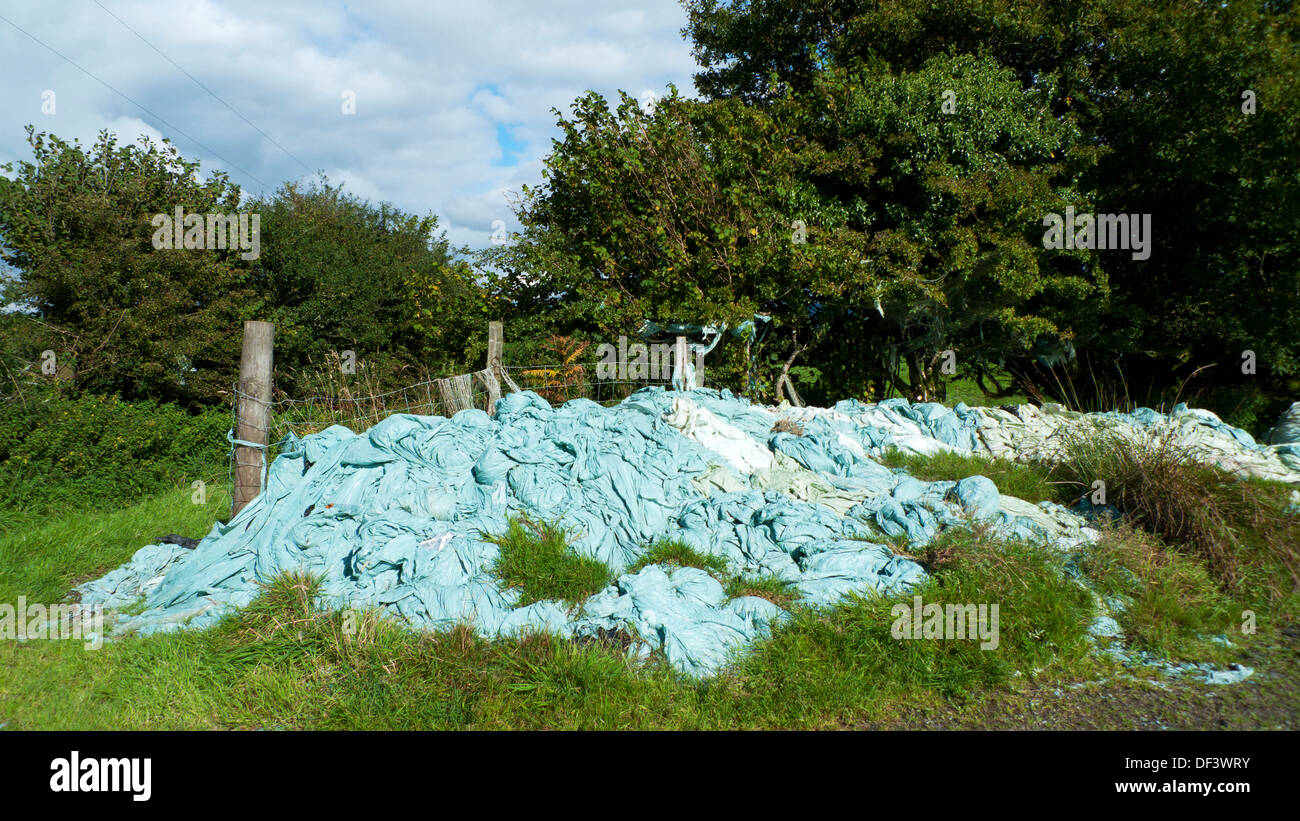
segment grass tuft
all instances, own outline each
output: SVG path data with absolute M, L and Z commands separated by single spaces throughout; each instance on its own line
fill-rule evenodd
M 650 565 L 665 564 L 680 567 L 694 567 L 716 575 L 726 574 L 727 566 L 725 558 L 700 552 L 681 540 L 662 539 L 651 547 L 626 572 L 634 573 Z
M 1049 470 L 1041 465 L 1022 463 L 975 454 L 968 455 L 952 452 L 942 452 L 931 455 L 910 454 L 891 447 L 878 460 L 888 467 L 905 469 L 912 476 L 923 481 L 956 481 L 973 476 L 984 476 L 990 479 L 1001 493 L 1036 503 L 1043 501 L 1062 501 L 1062 488 L 1054 483 Z
M 524 516 L 510 518 L 506 533 L 498 535 L 485 534 L 486 539 L 498 545 L 500 553 L 493 570 L 507 589 L 517 589 L 521 592 L 520 607 L 539 601 L 557 599 L 575 605 L 608 586 L 612 580 L 612 573 L 605 564 L 593 558 L 578 555 L 571 550 L 568 531 L 556 524 L 533 521 Z
M 782 608 L 789 608 L 798 595 L 792 583 L 773 576 L 754 578 L 734 577 L 728 580 L 725 586 L 725 594 L 731 599 L 751 596 L 764 599 Z
M 1199 463 L 1191 452 L 1177 443 L 1172 429 L 1133 439 L 1100 427 L 1094 431 L 1063 431 L 1056 472 L 1061 478 L 1079 488 L 1088 489 L 1099 479 L 1105 483 L 1106 503 L 1115 507 L 1133 524 L 1160 537 L 1165 544 L 1200 558 L 1224 589 L 1233 589 L 1248 576 L 1258 580 L 1263 569 L 1276 580 L 1289 578 L 1291 591 L 1300 585 L 1300 518 L 1286 511 L 1287 488 L 1267 482 L 1242 480 L 1220 469 Z M 1274 598 L 1289 591 L 1275 587 Z

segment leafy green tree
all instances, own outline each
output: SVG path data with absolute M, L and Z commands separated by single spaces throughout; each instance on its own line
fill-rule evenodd
M 0 325 L 11 370 L 25 360 L 39 369 L 53 350 L 57 364 L 52 382 L 73 390 L 196 404 L 224 401 L 236 377 L 242 320 L 265 319 L 277 324 L 277 384 L 292 394 L 315 369 L 337 366 L 329 356 L 351 349 L 386 388 L 431 372 L 464 370 L 481 339 L 488 308 L 478 276 L 437 231 L 436 218 L 408 215 L 387 204 L 372 205 L 324 182 L 303 188 L 289 183 L 274 195 L 241 203 L 239 189 L 218 172 L 201 181 L 198 163 L 185 160 L 169 142 L 122 145 L 105 131 L 89 150 L 28 128 L 34 161 L 7 165 L 10 178 L 0 178 L 0 232 L 4 261 L 16 270 L 4 283 L 4 300 L 19 307 Z M 255 248 L 242 248 L 228 235 L 225 249 L 208 247 L 206 235 L 196 248 L 157 248 L 158 214 L 173 218 L 178 207 L 186 214 L 244 214 L 258 236 Z
M 388 387 L 413 381 L 422 369 L 435 372 L 463 370 L 467 363 L 469 340 L 484 337 L 485 302 L 474 275 L 438 230 L 436 217 L 409 215 L 386 203 L 372 204 L 325 182 L 304 187 L 288 182 L 273 196 L 251 202 L 248 208 L 261 214 L 262 252 L 252 269 L 252 314 L 276 323 L 277 368 L 281 387 L 293 392 L 311 368 L 333 367 L 331 354 L 353 351 L 357 358 L 370 358 Z
M 1083 251 L 1066 255 L 1042 248 L 1042 214 L 1061 211 L 1067 203 L 1085 206 L 1073 183 L 1094 159 L 1070 117 L 1050 113 L 1056 92 L 1049 78 L 1026 90 L 992 60 L 961 56 L 932 58 L 915 71 L 884 73 L 864 64 L 822 71 L 809 92 L 789 93 L 769 107 L 799 147 L 800 177 L 809 181 L 816 200 L 809 243 L 843 243 L 848 234 L 859 254 L 819 307 L 818 317 L 832 330 L 811 354 L 828 385 L 846 393 L 878 396 L 890 389 L 919 400 L 943 397 L 947 362 L 977 373 L 1031 353 L 1043 339 L 1069 340 L 1085 304 L 1105 302 L 1105 277 L 1093 255 Z
M 1121 367 L 1100 369 L 1099 375 L 1124 373 L 1134 384 L 1176 385 L 1191 369 L 1215 363 L 1206 373 L 1219 385 L 1259 385 L 1280 396 L 1296 389 L 1300 358 L 1300 240 L 1293 228 L 1300 220 L 1300 180 L 1295 173 L 1300 120 L 1296 104 L 1300 81 L 1300 13 L 1290 2 L 1174 0 L 950 0 L 941 4 L 925 0 L 817 0 L 795 3 L 788 0 L 687 0 L 689 35 L 702 68 L 695 82 L 707 100 L 740 100 L 763 108 L 778 107 L 789 94 L 809 94 L 837 71 L 862 67 L 873 75 L 921 72 L 934 59 L 961 55 L 993 60 L 1028 90 L 1053 83 L 1052 117 L 1072 116 L 1097 162 L 1082 168 L 1077 186 L 1091 206 L 1101 213 L 1151 213 L 1155 235 L 1151 258 L 1137 261 L 1122 253 L 1102 253 L 1098 262 L 1112 294 L 1108 305 L 1092 304 L 1095 327 L 1078 335 L 1076 345 L 1097 360 L 1114 359 Z M 1259 356 L 1259 376 L 1241 374 L 1241 352 L 1250 349 Z M 829 159 L 844 164 L 848 156 L 832 152 Z M 832 166 L 831 181 L 838 183 L 840 166 Z
M 178 206 L 188 213 L 230 213 L 238 207 L 239 191 L 220 171 L 201 181 L 196 163 L 185 160 L 167 140 L 158 146 L 144 137 L 135 145 L 122 145 L 105 131 L 89 149 L 27 128 L 35 160 L 6 164 L 7 178 L 0 178 L 0 256 L 18 272 L 4 283 L 4 300 L 31 314 L 31 321 L 18 324 L 17 346 L 32 359 L 39 349 L 54 350 L 59 370 L 78 389 L 192 403 L 211 402 L 233 382 L 239 341 L 230 329 L 237 327 L 247 290 L 238 248 L 224 251 L 157 250 L 153 246 L 153 215 L 172 215 Z
M 1052 117 L 1053 88 L 1048 81 L 1028 90 L 990 60 L 938 59 L 901 76 L 862 67 L 826 70 L 806 93 L 789 91 L 764 108 L 733 99 L 701 104 L 669 94 L 650 115 L 625 96 L 615 111 L 594 93 L 579 99 L 546 166 L 546 186 L 525 191 L 519 214 L 525 230 L 518 243 L 491 256 L 498 266 L 513 273 L 515 304 L 547 305 L 611 338 L 634 327 L 642 317 L 665 321 L 725 320 L 734 325 L 760 312 L 774 317 L 778 330 L 764 360 L 766 385 L 775 386 L 786 371 L 813 377 L 794 365 L 807 356 L 823 394 L 859 394 L 893 388 L 925 399 L 943 395 L 938 356 L 952 348 L 970 368 L 1029 352 L 1041 337 L 1069 338 L 1080 301 L 1104 294 L 1104 279 L 1086 254 L 1062 257 L 1041 248 L 1041 214 L 1079 198 L 1071 182 L 1092 159 L 1068 117 Z M 951 113 L 942 110 L 948 89 L 961 101 Z M 736 363 L 731 382 L 751 363 Z
M 592 91 L 574 103 L 572 119 L 558 120 L 564 135 L 547 161 L 545 185 L 524 190 L 518 211 L 524 231 L 514 244 L 486 252 L 484 262 L 503 274 L 500 297 L 526 316 L 549 315 L 552 331 L 593 333 L 606 340 L 634 332 L 643 318 L 666 322 L 726 321 L 734 327 L 760 311 L 782 308 L 780 319 L 788 331 L 787 344 L 798 346 L 798 329 L 809 321 L 808 299 L 817 287 L 795 264 L 788 211 L 780 207 L 778 192 L 793 193 L 792 158 L 764 114 L 725 102 L 708 111 L 672 93 L 657 102 L 652 115 L 625 94 L 616 109 Z M 733 363 L 733 378 L 747 364 Z

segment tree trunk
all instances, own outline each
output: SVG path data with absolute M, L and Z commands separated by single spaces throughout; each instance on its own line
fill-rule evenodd
M 789 371 L 793 363 L 806 347 L 798 344 L 796 329 L 792 333 L 793 351 L 785 361 L 780 375 L 776 384 L 776 399 L 779 405 L 783 392 L 788 392 L 790 404 L 803 408 L 803 402 L 795 390 L 789 376 Z

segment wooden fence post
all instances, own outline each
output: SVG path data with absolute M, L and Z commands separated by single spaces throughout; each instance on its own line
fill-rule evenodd
M 235 466 L 232 496 L 232 518 L 260 493 L 269 440 L 273 363 L 274 325 L 268 322 L 245 321 L 243 343 L 236 399 L 236 423 L 234 457 Z M 242 445 L 237 442 L 247 442 L 251 445 Z
M 678 335 L 675 339 L 674 364 L 674 377 L 680 378 L 680 384 L 672 385 L 675 390 L 686 390 L 693 386 L 688 384 L 688 354 L 687 337 Z
M 500 383 L 498 377 L 501 367 L 503 340 L 503 325 L 501 321 L 489 321 L 486 366 L 482 380 L 487 390 L 486 412 L 490 415 L 494 413 L 496 401 L 500 399 Z
M 511 378 L 503 363 L 503 336 L 502 323 L 498 321 L 491 321 L 489 327 L 488 368 L 494 372 L 499 382 L 503 382 L 513 392 L 521 392 L 521 388 Z

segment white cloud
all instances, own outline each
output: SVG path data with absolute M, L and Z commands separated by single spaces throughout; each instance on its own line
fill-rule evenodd
M 639 98 L 648 90 L 660 94 L 669 82 L 688 93 L 694 65 L 680 32 L 686 17 L 676 0 L 635 0 L 631 2 L 498 0 L 443 2 L 380 0 L 372 3 L 323 5 L 305 0 L 172 3 L 161 0 L 101 0 L 104 5 L 306 164 L 363 197 L 388 201 L 417 214 L 436 213 L 454 243 L 484 247 L 496 218 L 517 229 L 506 200 L 523 183 L 540 183 L 541 160 L 557 133 L 551 108 L 567 112 L 573 99 L 590 87 L 612 99 L 620 88 Z M 4 12 L 6 17 L 172 124 L 168 128 L 0 20 L 0 72 L 9 79 L 0 90 L 0 162 L 28 156 L 22 131 L 25 124 L 88 143 L 102 127 L 117 131 L 124 142 L 142 134 L 170 136 L 187 158 L 202 160 L 204 170 L 223 169 L 250 194 L 261 188 L 234 165 L 271 187 L 308 175 L 302 167 L 91 1 L 54 8 L 44 3 Z M 503 165 L 497 126 L 504 124 L 516 145 Z M 57 92 L 57 114 L 41 115 L 41 93 L 46 88 Z M 356 115 L 341 113 L 342 91 L 356 92 Z M 175 130 L 180 129 L 226 159 L 220 161 Z

